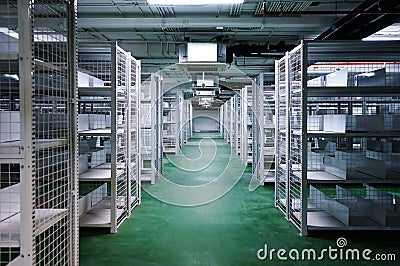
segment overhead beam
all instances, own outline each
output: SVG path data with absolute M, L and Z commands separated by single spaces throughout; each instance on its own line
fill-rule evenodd
M 183 27 L 181 28 L 215 27 L 219 26 L 226 27 L 255 27 L 263 25 L 263 19 L 261 18 L 212 18 L 206 18 L 78 18 L 78 27 L 83 28 L 144 28 L 158 28 L 156 27 L 166 28 Z M 322 16 L 318 17 L 315 16 L 311 17 L 286 17 L 283 19 L 280 17 L 268 17 L 268 27 L 279 28 L 289 27 L 288 26 L 301 28 L 306 27 L 315 27 L 315 25 L 328 26 L 329 24 L 325 17 Z

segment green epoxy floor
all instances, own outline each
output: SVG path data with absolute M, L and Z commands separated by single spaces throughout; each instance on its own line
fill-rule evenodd
M 329 232 L 307 237 L 299 236 L 298 231 L 293 225 L 285 220 L 283 215 L 274 205 L 274 186 L 261 187 L 250 193 L 248 187 L 251 177 L 251 169 L 248 167 L 236 186 L 221 198 L 211 203 L 196 207 L 179 207 L 161 202 L 143 191 L 142 204 L 135 209 L 133 214 L 120 228 L 117 234 L 110 234 L 100 229 L 80 229 L 80 265 L 246 265 L 320 265 L 322 261 L 278 261 L 276 257 L 272 260 L 260 261 L 255 254 L 268 243 L 269 249 L 313 248 L 318 251 L 329 246 L 336 247 L 336 238 L 343 236 L 347 238 L 349 248 L 372 249 L 374 253 L 394 253 L 398 257 L 396 262 L 380 263 L 380 265 L 400 265 L 400 237 L 398 232 Z M 218 163 L 198 172 L 189 173 L 182 171 L 167 161 L 164 166 L 165 178 L 184 185 L 198 185 L 210 181 L 209 177 L 221 172 L 220 166 L 224 164 L 230 152 L 229 146 L 215 134 L 196 134 L 183 149 L 182 153 L 191 158 L 195 158 L 200 155 L 198 144 L 202 137 L 213 137 L 220 151 L 215 159 Z M 356 261 L 338 261 L 324 260 L 324 265 L 355 265 Z M 357 265 L 378 265 L 376 262 L 357 262 Z M 240 164 L 239 159 L 235 158 L 233 163 Z

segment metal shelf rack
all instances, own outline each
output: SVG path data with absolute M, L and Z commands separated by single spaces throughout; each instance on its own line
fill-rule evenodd
M 182 100 L 181 103 L 181 124 L 179 132 L 180 136 L 179 137 L 180 141 L 180 145 L 182 148 L 192 136 L 192 122 L 193 112 L 192 105 L 190 100 Z
M 77 200 L 74 193 L 77 189 L 76 174 L 76 166 L 73 155 L 76 151 L 75 133 L 73 129 L 75 110 L 74 104 L 76 68 L 75 33 L 76 5 L 75 1 L 43 1 L 37 2 L 23 0 L 19 1 L 6 1 L 1 4 L 1 13 L 8 15 L 0 23 L 0 27 L 5 29 L 0 35 L 0 161 L 0 265 L 78 265 Z
M 251 85 L 249 85 L 242 88 L 241 93 L 241 104 L 240 102 L 241 110 L 241 131 L 240 135 L 241 141 L 240 139 L 241 146 L 240 144 L 241 149 L 240 154 L 241 159 L 244 164 L 251 164 L 253 161 L 253 136 L 252 138 L 253 130 L 253 126 L 254 116 L 252 104 L 253 104 L 253 89 Z
M 138 94 L 140 83 L 140 63 L 127 52 L 114 43 L 97 44 L 83 43 L 78 46 L 79 52 L 78 66 L 80 71 L 78 75 L 78 125 L 79 147 L 79 175 L 80 188 L 79 211 L 81 227 L 101 227 L 110 228 L 110 233 L 116 233 L 119 227 L 130 215 L 134 207 L 140 204 L 140 174 L 137 166 L 140 158 L 137 151 L 138 143 Z
M 177 154 L 180 149 L 182 145 L 182 138 L 180 130 L 181 129 L 182 111 L 182 100 L 179 94 L 174 92 L 168 92 L 163 94 L 163 153 Z
M 141 111 L 140 118 L 140 135 L 141 135 L 139 148 L 141 157 L 140 160 L 140 166 L 141 182 L 148 182 L 154 184 L 158 176 L 162 173 L 163 161 L 163 137 L 162 133 L 163 127 L 162 119 L 163 115 L 162 107 L 163 101 L 163 97 L 161 89 L 162 87 L 162 80 L 158 72 L 155 74 L 151 75 L 151 77 L 142 83 L 140 90 L 140 107 Z
M 254 81 L 252 86 L 254 94 L 253 95 L 252 104 L 254 111 L 254 115 L 256 123 L 253 123 L 253 157 L 252 169 L 253 174 L 260 183 L 275 183 L 275 177 L 274 173 L 275 169 L 274 159 L 275 153 L 275 127 L 274 123 L 275 103 L 275 97 L 274 99 L 275 89 L 273 86 L 266 86 L 264 83 L 264 77 L 265 73 L 260 73 L 258 77 Z
M 276 63 L 276 122 L 277 126 L 276 141 L 276 206 L 282 210 L 304 236 L 313 230 L 398 230 L 400 226 L 398 196 L 395 192 L 395 187 L 400 185 L 400 167 L 398 163 L 400 152 L 400 130 L 398 122 L 400 118 L 400 102 L 397 89 L 400 84 L 399 50 L 400 42 L 362 42 L 358 41 L 340 42 L 336 41 L 328 42 L 309 41 L 301 44 Z
M 234 107 L 233 114 L 234 112 L 233 119 L 233 123 L 235 135 L 233 148 L 236 155 L 240 156 L 241 146 L 240 148 L 242 130 L 241 129 L 242 124 L 241 121 L 241 98 L 240 94 L 241 90 L 235 90 L 235 94 L 232 99 L 234 103 L 233 102 Z

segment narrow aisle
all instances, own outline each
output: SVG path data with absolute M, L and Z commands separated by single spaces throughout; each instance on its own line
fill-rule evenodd
M 334 235 L 325 239 L 299 236 L 298 231 L 290 223 L 285 220 L 283 215 L 274 205 L 274 190 L 272 186 L 259 188 L 253 192 L 249 192 L 248 187 L 251 177 L 251 168 L 247 167 L 242 177 L 233 189 L 216 201 L 197 207 L 181 207 L 168 204 L 162 202 L 143 191 L 142 198 L 142 203 L 114 235 L 98 230 L 81 229 L 80 250 L 80 265 L 217 265 L 275 265 L 278 261 L 260 261 L 257 257 L 257 251 L 268 244 L 270 248 L 298 248 L 314 248 L 318 250 L 334 245 L 336 239 Z M 183 175 L 181 170 L 169 162 L 165 163 L 164 171 L 167 178 L 183 185 L 196 185 L 211 181 L 206 177 L 221 172 L 220 166 L 224 163 L 230 152 L 230 147 L 224 140 L 214 135 L 195 135 L 181 151 L 192 159 L 200 155 L 198 145 L 203 137 L 212 137 L 220 150 L 215 159 L 216 163 L 201 171 Z M 234 167 L 240 168 L 240 161 L 237 156 L 234 160 Z M 300 265 L 318 265 L 322 262 L 304 262 Z M 335 263 L 327 262 L 327 266 Z M 389 240 L 387 245 L 391 244 Z
M 273 204 L 273 191 L 272 187 L 268 189 L 261 188 L 253 192 L 247 191 L 251 176 L 251 168 L 248 167 L 235 187 L 221 198 L 211 203 L 196 207 L 180 207 L 164 203 L 143 192 L 142 204 L 134 212 L 131 218 L 124 223 L 117 234 L 113 235 L 104 234 L 99 236 L 93 230 L 82 233 L 80 260 L 82 265 L 99 265 L 114 264 L 118 259 L 118 264 L 125 265 L 191 265 L 196 264 L 205 265 L 240 265 L 253 264 L 257 262 L 256 251 L 265 244 L 265 240 L 260 234 L 267 225 L 267 213 L 278 213 Z M 221 172 L 229 159 L 231 151 L 230 147 L 218 134 L 196 134 L 181 151 L 192 160 L 200 156 L 199 143 L 203 138 L 212 138 L 216 143 L 218 150 L 214 162 L 208 167 L 201 171 L 193 172 L 184 171 L 165 159 L 164 176 L 171 181 L 184 185 L 200 185 L 210 181 Z M 289 223 L 277 221 L 276 227 L 282 227 L 281 231 L 295 231 Z M 236 155 L 233 161 L 233 167 L 241 168 L 241 161 Z M 158 179 L 155 186 L 163 188 Z M 211 153 L 207 147 L 202 152 Z M 181 155 L 169 156 L 176 157 Z

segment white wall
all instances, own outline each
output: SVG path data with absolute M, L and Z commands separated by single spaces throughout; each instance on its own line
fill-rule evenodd
M 193 110 L 193 131 L 196 132 L 219 131 L 219 110 Z

